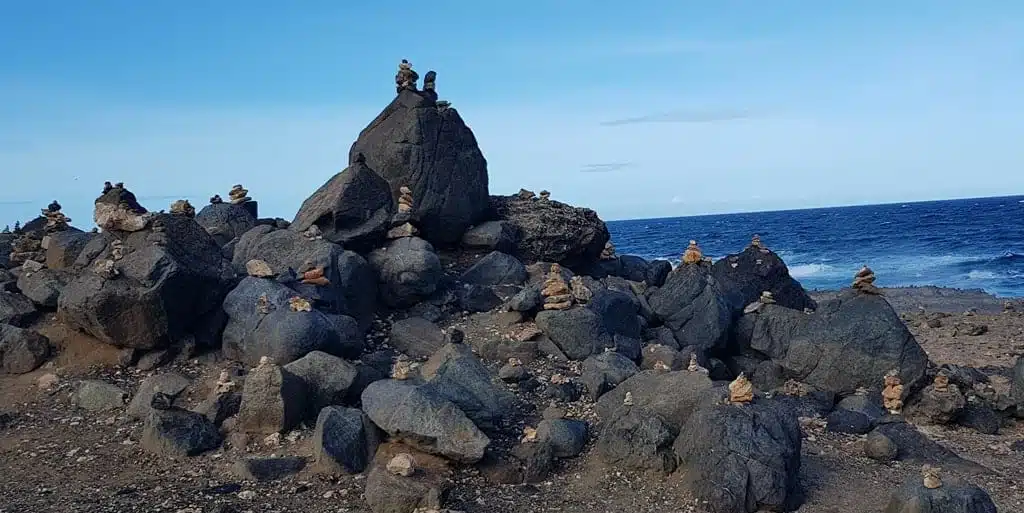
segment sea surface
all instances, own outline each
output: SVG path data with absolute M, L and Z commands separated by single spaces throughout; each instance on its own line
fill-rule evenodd
M 677 262 L 690 239 L 697 240 L 705 255 L 716 259 L 740 251 L 749 244 L 752 234 L 759 234 L 764 244 L 785 260 L 791 275 L 809 289 L 828 290 L 848 286 L 861 265 L 868 265 L 875 271 L 878 285 L 883 287 L 929 285 L 981 290 L 1003 297 L 1024 297 L 1024 196 L 1006 197 L 717 215 L 656 219 L 613 221 L 607 224 L 618 253 L 639 255 L 649 259 L 660 258 Z

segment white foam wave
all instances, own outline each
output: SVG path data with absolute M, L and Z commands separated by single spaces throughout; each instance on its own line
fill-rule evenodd
M 789 274 L 796 279 L 805 278 L 827 273 L 833 269 L 833 267 L 829 265 L 820 263 L 813 263 L 809 264 L 801 264 L 795 265 L 789 268 Z
M 999 277 L 996 273 L 989 271 L 984 271 L 972 270 L 967 275 L 969 279 L 974 280 L 983 280 L 998 279 Z

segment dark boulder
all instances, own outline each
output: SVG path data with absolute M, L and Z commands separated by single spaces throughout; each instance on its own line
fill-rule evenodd
M 606 393 L 598 400 L 596 410 L 601 419 L 614 418 L 617 410 L 622 407 L 628 393 L 632 401 L 633 405 L 657 415 L 671 431 L 675 435 L 697 407 L 706 393 L 712 388 L 712 381 L 704 373 L 685 371 L 668 372 L 654 371 L 642 371 L 618 385 L 617 387 Z
M 35 331 L 21 328 L 6 324 L 0 324 L 0 372 L 7 374 L 22 374 L 30 372 L 42 365 L 50 355 L 50 342 L 47 337 Z
M 703 264 L 682 266 L 671 273 L 663 285 L 647 297 L 655 316 L 671 329 L 680 346 L 694 346 L 702 350 L 723 347 L 727 341 L 732 321 L 732 313 L 726 297 L 719 288 L 715 278 Z
M 58 315 L 65 324 L 88 333 L 103 342 L 120 347 L 147 349 L 159 348 L 180 340 L 195 331 L 207 316 L 219 308 L 234 276 L 229 262 L 224 259 L 216 242 L 190 217 L 158 213 L 149 222 L 149 228 L 133 232 L 106 232 L 94 238 L 75 262 L 89 267 L 64 287 L 58 303 Z M 113 277 L 102 276 L 95 271 L 95 266 L 101 259 L 112 263 L 119 274 Z M 115 240 L 121 240 L 121 249 L 115 249 Z M 88 250 L 100 248 L 99 254 Z
M 305 467 L 305 461 L 302 457 L 288 456 L 273 456 L 269 457 L 245 457 L 235 463 L 232 470 L 240 478 L 247 481 L 266 482 L 279 480 L 298 473 Z
M 872 430 L 866 437 L 864 444 L 865 456 L 873 460 L 883 463 L 888 463 L 895 460 L 898 455 L 898 447 L 894 441 L 878 430 Z
M 967 406 L 965 407 L 955 421 L 960 425 L 971 428 L 982 434 L 994 435 L 999 434 L 1001 424 L 1001 420 L 998 414 L 992 409 L 983 405 L 972 402 L 968 402 Z
M 218 428 L 206 417 L 200 414 L 182 409 L 173 408 L 168 410 L 151 410 L 145 420 L 140 445 L 146 450 L 154 454 L 175 457 L 195 456 L 218 447 L 222 440 Z
M 676 459 L 672 451 L 672 445 L 676 431 L 672 430 L 657 413 L 641 407 L 631 406 L 620 406 L 611 416 L 603 418 L 603 428 L 597 440 L 596 450 L 600 459 L 611 466 L 639 470 L 649 470 L 666 473 L 672 472 L 676 466 Z
M 367 415 L 358 409 L 330 406 L 322 409 L 318 416 L 313 437 L 313 452 L 315 461 L 319 471 L 331 474 L 353 474 L 363 472 L 372 460 L 380 441 L 381 435 L 377 427 L 372 423 Z
M 49 234 L 46 246 L 46 268 L 57 270 L 71 268 L 82 251 L 86 246 L 97 234 L 75 230 L 66 230 Z
M 501 421 L 511 413 L 515 400 L 514 396 L 501 385 L 494 382 L 488 370 L 465 344 L 448 344 L 428 363 L 428 367 L 437 367 L 423 387 L 425 391 L 452 402 L 460 409 L 480 428 L 486 430 L 494 429 L 501 425 Z
M 683 428 L 673 447 L 693 491 L 697 498 L 705 502 L 712 513 L 751 513 L 759 510 L 792 511 L 798 507 L 802 499 L 799 485 L 801 442 L 801 430 L 796 418 L 786 410 L 770 404 L 753 403 L 745 405 L 718 404 L 701 408 L 691 416 Z
M 543 302 L 543 298 L 539 288 L 534 286 L 527 286 L 512 297 L 509 301 L 509 308 L 514 311 L 523 312 L 530 312 L 540 307 Z
M 595 356 L 590 356 L 583 362 L 581 380 L 587 391 L 587 395 L 592 401 L 596 401 L 605 393 L 641 371 L 633 361 L 617 352 L 609 351 Z
M 72 277 L 66 272 L 45 268 L 33 272 L 22 272 L 18 279 L 18 287 L 22 293 L 40 307 L 51 309 L 57 307 L 61 292 Z
M 0 270 L 11 268 L 10 255 L 13 243 L 18 236 L 12 233 L 0 233 Z
M 408 307 L 433 294 L 437 289 L 443 275 L 443 271 L 440 260 L 431 244 L 425 240 L 415 237 L 404 237 L 393 241 L 385 247 L 377 249 L 370 253 L 369 262 L 376 271 L 381 297 L 390 307 Z
M 32 301 L 23 295 L 11 292 L 0 291 L 0 324 L 8 324 L 16 326 L 25 327 L 35 318 L 38 313 Z
M 928 464 L 970 473 L 990 473 L 989 469 L 974 462 L 963 458 L 940 444 L 932 440 L 913 425 L 905 422 L 889 422 L 879 424 L 873 432 L 877 432 L 887 437 L 897 446 L 898 452 L 897 459 L 921 465 Z
M 1011 374 L 1011 385 L 1010 396 L 1017 405 L 1018 409 L 1024 411 L 1024 356 L 1019 356 Z M 0 296 L 0 321 L 2 321 L 3 301 L 3 296 Z
M 512 255 L 496 251 L 493 251 L 479 260 L 462 275 L 463 282 L 485 286 L 510 285 L 519 285 L 526 281 L 528 276 L 525 266 Z
M 514 249 L 516 238 L 515 228 L 509 223 L 505 221 L 488 221 L 469 229 L 462 236 L 461 243 L 464 247 L 472 249 L 484 249 L 498 251 L 505 253 L 511 253 Z
M 419 317 L 410 317 L 395 322 L 392 326 L 390 337 L 390 343 L 396 349 L 414 358 L 425 358 L 430 356 L 440 349 L 446 342 L 445 334 L 436 324 Z
M 224 246 L 230 241 L 242 236 L 256 225 L 256 220 L 245 206 L 228 203 L 217 203 L 207 205 L 199 211 L 195 217 L 195 221 L 209 233 L 219 245 Z
M 409 383 L 393 380 L 382 380 L 370 384 L 364 391 L 362 397 L 363 409 L 374 423 L 393 437 L 404 441 L 426 452 L 442 456 L 459 462 L 474 463 L 483 458 L 484 452 L 490 441 L 456 405 L 430 391 Z
M 601 318 L 604 331 L 613 335 L 619 335 L 639 340 L 641 336 L 641 326 L 637 315 L 639 306 L 630 294 L 610 289 L 600 289 L 595 292 L 586 307 L 594 311 Z
M 315 418 L 323 409 L 329 406 L 344 404 L 349 396 L 350 390 L 355 383 L 358 376 L 358 370 L 356 366 L 338 357 L 319 351 L 313 351 L 300 358 L 285 365 L 284 369 L 297 377 L 304 382 L 307 393 L 308 412 L 307 417 Z
M 414 200 L 412 213 L 427 240 L 443 244 L 458 242 L 468 228 L 483 219 L 488 209 L 488 186 L 487 163 L 472 132 L 453 107 L 439 108 L 433 99 L 414 91 L 403 90 L 360 134 L 350 150 L 349 162 L 357 163 L 361 158 L 389 184 L 392 198 L 398 198 L 401 186 L 411 188 Z
M 830 432 L 860 435 L 866 434 L 872 430 L 873 426 L 872 420 L 862 413 L 839 408 L 832 412 L 827 418 L 827 428 Z
M 606 225 L 592 209 L 574 207 L 554 200 L 526 199 L 514 196 L 491 196 L 490 203 L 499 218 L 507 221 L 517 230 L 518 238 L 513 253 L 522 260 L 531 263 L 539 261 L 562 264 L 569 267 L 585 267 L 595 263 L 610 237 Z
M 420 464 L 420 460 L 427 457 L 418 453 L 413 455 L 418 467 L 411 476 L 397 475 L 387 470 L 386 466 L 390 456 L 382 449 L 377 455 L 367 475 L 364 496 L 367 504 L 373 513 L 414 513 L 418 511 L 441 511 L 444 497 L 451 486 L 451 473 L 442 465 L 431 461 L 429 466 Z
M 780 365 L 786 377 L 845 396 L 853 394 L 857 389 L 877 387 L 889 370 L 897 369 L 904 385 L 911 390 L 923 378 L 928 357 L 884 297 L 845 291 L 836 299 L 822 303 L 812 315 L 774 305 L 767 305 L 754 315 L 749 347 L 767 356 Z
M 456 292 L 459 306 L 462 310 L 475 313 L 489 311 L 494 309 L 501 305 L 502 301 L 492 289 L 481 285 L 469 284 L 465 284 Z
M 718 282 L 720 290 L 724 292 L 735 314 L 739 314 L 748 305 L 758 300 L 765 291 L 771 292 L 777 304 L 790 309 L 803 310 L 807 308 L 813 309 L 817 306 L 800 284 L 790 276 L 787 266 L 779 256 L 770 250 L 751 247 L 740 253 L 726 256 L 713 264 L 712 273 Z
M 551 445 L 554 458 L 572 458 L 578 456 L 583 450 L 586 444 L 588 436 L 588 427 L 586 422 L 578 420 L 566 419 L 546 419 L 539 423 L 537 429 L 537 442 Z
M 584 307 L 574 307 L 567 310 L 547 310 L 539 312 L 536 316 L 536 325 L 572 360 L 582 360 L 591 355 L 603 352 L 605 348 L 615 347 L 613 337 L 604 329 L 604 320 L 594 310 Z
M 362 351 L 364 340 L 355 320 L 345 316 L 327 314 L 315 309 L 308 311 L 293 311 L 288 302 L 296 293 L 279 283 L 265 278 L 246 277 L 225 298 L 223 308 L 229 318 L 223 334 L 223 352 L 230 358 L 252 365 L 257 364 L 261 356 L 269 356 L 279 363 L 286 364 L 316 350 L 340 356 L 355 357 Z
M 387 231 L 396 207 L 388 182 L 364 162 L 352 162 L 347 169 L 335 175 L 304 201 L 290 226 L 291 230 L 302 232 L 316 226 L 325 239 L 348 247 L 367 250 L 383 239 Z
M 944 482 L 941 487 L 933 489 L 926 488 L 921 477 L 916 476 L 908 479 L 902 487 L 894 492 L 883 513 L 997 513 L 997 508 L 987 492 L 976 485 L 959 482 Z

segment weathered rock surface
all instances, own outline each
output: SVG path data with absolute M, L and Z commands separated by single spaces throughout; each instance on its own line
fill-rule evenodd
M 430 391 L 405 382 L 393 380 L 382 380 L 370 384 L 364 391 L 362 397 L 363 409 L 375 424 L 392 436 L 429 453 L 440 455 L 459 462 L 472 463 L 479 461 L 490 441 L 465 414 L 453 403 L 436 395 Z
M 50 355 L 50 342 L 47 337 L 33 330 L 19 328 L 11 325 L 0 324 L 0 372 L 7 374 L 22 374 L 30 372 L 41 366 Z
M 723 404 L 704 407 L 695 412 L 684 426 L 673 447 L 696 495 L 714 513 L 751 513 L 762 509 L 784 511 L 794 511 L 802 500 L 799 485 L 801 438 L 801 431 L 797 420 L 787 411 L 770 404 L 753 403 L 740 406 Z
M 424 358 L 429 357 L 439 350 L 446 342 L 444 333 L 436 324 L 419 317 L 410 317 L 395 322 L 392 327 L 390 342 L 393 347 L 411 357 L 416 358 Z
M 187 389 L 190 384 L 190 380 L 181 374 L 174 372 L 167 372 L 147 377 L 140 385 L 138 390 L 131 399 L 127 411 L 128 417 L 140 420 L 145 419 L 152 410 L 151 403 L 155 393 L 162 393 L 172 398 L 176 397 Z
M 897 315 L 882 296 L 861 294 L 848 291 L 834 300 L 821 303 L 812 315 L 774 305 L 765 305 L 760 312 L 749 315 L 753 318 L 748 346 L 767 356 L 781 366 L 786 377 L 841 395 L 851 395 L 859 388 L 876 388 L 890 369 L 897 369 L 903 384 L 910 390 L 924 375 L 928 357 Z
M 304 468 L 306 463 L 303 458 L 291 456 L 274 456 L 270 457 L 252 457 L 242 458 L 234 464 L 232 469 L 235 475 L 244 480 L 261 482 L 276 481 L 299 472 Z
M 517 285 L 525 282 L 528 276 L 525 266 L 513 256 L 502 252 L 493 251 L 479 260 L 462 275 L 463 282 L 485 286 L 508 285 Z
M 74 230 L 67 230 L 52 233 L 48 235 L 49 239 L 46 249 L 45 263 L 48 269 L 58 270 L 71 268 L 82 251 L 96 234 Z
M 70 278 L 69 273 L 46 268 L 33 272 L 23 272 L 19 277 L 17 283 L 22 293 L 37 305 L 44 308 L 57 308 L 59 297 Z
M 681 371 L 671 372 L 643 371 L 621 383 L 614 389 L 604 394 L 597 402 L 597 412 L 601 419 L 615 418 L 615 411 L 623 406 L 628 392 L 634 406 L 658 415 L 673 434 L 677 433 L 693 412 L 706 392 L 711 389 L 712 383 L 708 376 L 700 372 Z
M 620 405 L 610 417 L 603 417 L 603 428 L 597 440 L 596 451 L 601 460 L 614 467 L 639 470 L 649 470 L 666 473 L 672 472 L 676 467 L 676 459 L 672 451 L 672 444 L 677 431 L 670 428 L 658 414 L 642 407 Z
M 550 445 L 555 458 L 572 458 L 578 456 L 583 450 L 586 444 L 588 436 L 588 425 L 584 421 L 568 419 L 545 419 L 538 424 L 536 433 L 538 442 Z
M 37 311 L 32 301 L 23 295 L 4 291 L 0 291 L 0 324 L 8 324 L 21 327 L 25 327 L 36 315 Z
M 599 354 L 606 348 L 614 347 L 614 338 L 604 329 L 604 321 L 599 314 L 589 308 L 581 307 L 576 307 L 565 310 L 547 310 L 539 312 L 536 316 L 536 324 L 568 357 L 574 360 L 582 360 L 593 354 Z
M 590 264 L 597 260 L 610 237 L 606 225 L 593 210 L 571 206 L 557 201 L 526 199 L 514 196 L 491 196 L 490 203 L 500 219 L 505 220 L 516 229 L 518 236 L 513 254 L 528 263 L 540 261 L 561 264 L 571 267 Z
M 752 247 L 748 247 L 743 252 L 725 257 L 717 261 L 712 267 L 712 273 L 724 293 L 735 314 L 739 314 L 748 305 L 757 301 L 765 291 L 771 292 L 773 298 L 779 306 L 802 311 L 806 308 L 814 309 L 816 304 L 797 281 L 790 276 L 787 266 L 779 256 L 770 250 Z
M 383 239 L 396 208 L 395 202 L 388 182 L 364 162 L 351 162 L 347 169 L 335 175 L 304 201 L 290 227 L 294 231 L 303 232 L 315 226 L 326 240 L 350 247 L 367 250 Z
M 297 425 L 301 421 L 306 410 L 306 390 L 303 382 L 297 377 L 281 367 L 273 364 L 262 364 L 246 376 L 238 418 L 238 428 L 246 433 L 268 434 L 284 432 Z
M 514 251 L 516 236 L 515 228 L 509 223 L 505 221 L 487 221 L 467 230 L 463 235 L 461 240 L 462 246 L 472 249 L 486 249 L 508 253 Z
M 313 436 L 313 453 L 318 471 L 330 474 L 352 474 L 362 472 L 372 460 L 380 441 L 381 435 L 378 429 L 370 420 L 368 416 L 358 409 L 335 406 L 327 406 L 320 411 Z
M 699 264 L 681 266 L 670 274 L 663 285 L 647 297 L 655 316 L 671 329 L 676 340 L 680 346 L 693 346 L 702 350 L 723 347 L 727 341 L 732 321 L 732 311 L 727 299 L 714 277 L 704 265 Z
M 338 357 L 319 351 L 312 351 L 301 358 L 285 365 L 283 369 L 297 377 L 304 382 L 307 393 L 307 404 L 310 416 L 314 418 L 326 407 L 345 403 L 350 391 L 357 379 L 359 371 L 356 366 Z
M 458 242 L 468 227 L 482 220 L 489 206 L 487 163 L 472 132 L 454 108 L 439 109 L 434 99 L 414 91 L 403 90 L 360 134 L 350 151 L 349 162 L 357 162 L 361 153 L 366 163 L 390 184 L 392 198 L 398 198 L 400 187 L 409 186 L 415 199 L 412 214 L 427 240 L 444 244 Z
M 588 357 L 583 363 L 581 380 L 587 391 L 587 395 L 591 400 L 595 401 L 606 392 L 613 389 L 618 385 L 641 371 L 634 362 L 617 352 L 609 351 L 597 355 Z
M 460 409 L 479 427 L 486 430 L 498 427 L 502 419 L 511 412 L 515 399 L 513 395 L 502 386 L 494 382 L 489 371 L 472 352 L 468 346 L 461 344 L 448 344 L 438 352 L 439 360 L 430 362 L 437 369 L 422 388 L 427 392 L 448 400 Z
M 194 456 L 216 448 L 220 445 L 222 438 L 216 426 L 203 415 L 185 410 L 173 408 L 169 410 L 151 410 L 145 421 L 141 438 L 141 446 L 147 451 L 158 455 L 174 457 Z
M 83 380 L 78 384 L 73 396 L 73 403 L 80 408 L 90 411 L 105 411 L 119 409 L 124 407 L 128 394 L 122 389 L 116 386 L 102 381 L 94 380 Z
M 920 477 L 911 477 L 901 488 L 894 492 L 883 513 L 996 513 L 997 509 L 987 492 L 975 485 L 964 483 L 944 483 L 941 487 L 934 489 L 925 488 Z
M 195 221 L 209 233 L 219 245 L 223 246 L 246 233 L 256 225 L 256 220 L 247 208 L 243 206 L 225 202 L 207 205 L 196 214 Z
M 410 306 L 435 292 L 443 274 L 440 260 L 431 244 L 424 240 L 416 237 L 404 237 L 390 242 L 386 247 L 377 249 L 370 253 L 369 260 L 377 274 L 381 297 L 390 307 L 405 307 Z
M 427 466 L 418 465 L 411 476 L 398 475 L 388 470 L 384 453 L 379 452 L 368 474 L 364 496 L 373 513 L 413 513 L 417 511 L 441 511 L 445 494 L 450 485 L 450 473 L 437 463 Z M 422 455 L 417 454 L 417 461 L 422 460 Z

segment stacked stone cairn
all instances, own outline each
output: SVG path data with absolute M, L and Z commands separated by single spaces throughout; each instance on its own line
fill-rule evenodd
M 851 287 L 862 293 L 876 295 L 880 295 L 881 291 L 874 283 L 876 278 L 874 273 L 868 266 L 863 266 L 861 270 L 856 274 Z
M 171 204 L 170 209 L 170 213 L 173 215 L 182 215 L 190 218 L 194 218 L 196 214 L 196 210 L 187 199 L 180 199 Z
M 703 253 L 695 240 L 690 240 L 688 245 L 682 257 L 682 263 L 685 265 L 691 265 L 701 263 L 703 260 Z
M 561 271 L 561 266 L 558 264 L 552 264 L 547 277 L 544 282 L 541 294 L 544 299 L 544 304 L 543 308 L 546 310 L 567 310 L 573 306 L 573 295 L 571 290 L 562 276 Z
M 600 255 L 600 259 L 605 261 L 610 260 L 614 260 L 616 257 L 616 249 L 614 245 L 610 240 L 605 245 L 605 246 Z
M 898 415 L 902 412 L 903 404 L 903 393 L 904 387 L 900 378 L 896 370 L 890 370 L 884 378 L 884 387 L 882 391 L 883 405 L 890 414 Z

